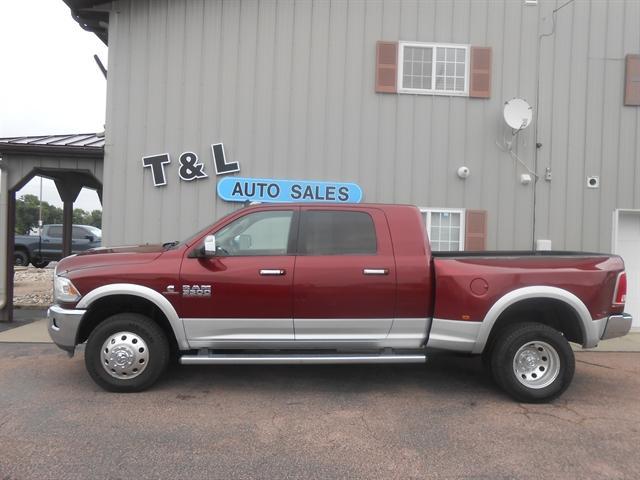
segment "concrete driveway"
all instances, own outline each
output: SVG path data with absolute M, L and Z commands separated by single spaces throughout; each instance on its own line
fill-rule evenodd
M 0 344 L 0 479 L 59 478 L 439 478 L 640 478 L 640 353 L 578 353 L 575 382 L 559 401 L 546 405 L 526 405 L 513 402 L 494 387 L 475 358 L 437 357 L 426 366 L 255 366 L 175 367 L 151 392 L 124 395 L 102 392 L 85 374 L 82 351 L 73 360 L 49 344 Z

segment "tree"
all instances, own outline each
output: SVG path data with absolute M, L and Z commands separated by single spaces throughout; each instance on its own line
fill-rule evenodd
M 15 234 L 27 234 L 33 229 L 38 228 L 38 223 L 40 204 L 38 197 L 27 193 L 16 200 L 16 211 Z M 101 218 L 102 214 L 101 210 L 95 210 L 90 213 L 77 207 L 73 212 L 73 223 L 77 224 L 92 225 L 101 228 Z M 63 219 L 63 209 L 42 201 L 42 218 L 43 224 L 61 224 Z
M 98 228 L 101 228 L 102 222 L 102 211 L 100 210 L 93 210 L 91 213 L 91 220 L 89 224 Z
M 40 202 L 37 196 L 28 194 L 16 199 L 16 210 L 15 233 L 20 234 L 28 234 L 30 230 L 38 225 L 39 211 Z M 43 202 L 43 208 L 45 203 Z

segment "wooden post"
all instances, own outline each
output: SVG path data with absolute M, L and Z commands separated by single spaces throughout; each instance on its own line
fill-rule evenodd
M 82 188 L 82 184 L 78 181 L 68 180 L 62 180 L 56 179 L 55 182 L 58 192 L 63 202 L 63 226 L 62 249 L 62 256 L 65 257 L 71 255 L 72 251 L 72 237 L 73 215 L 73 204 L 75 201 Z

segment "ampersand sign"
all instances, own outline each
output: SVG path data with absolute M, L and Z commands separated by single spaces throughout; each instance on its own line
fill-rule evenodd
M 182 180 L 189 181 L 200 178 L 205 178 L 209 176 L 204 171 L 204 165 L 198 161 L 198 158 L 196 154 L 192 152 L 185 152 L 180 155 L 179 160 L 180 167 L 179 168 L 179 176 Z

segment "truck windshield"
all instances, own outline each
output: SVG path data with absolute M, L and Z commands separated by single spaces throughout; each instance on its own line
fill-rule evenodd
M 174 248 L 180 245 L 185 244 L 189 246 L 193 242 L 206 231 L 211 228 L 213 224 L 210 224 L 183 240 L 182 241 L 168 242 L 162 245 L 168 245 L 168 248 Z
M 102 236 L 101 228 L 100 230 L 99 228 L 92 226 L 86 226 L 84 227 L 92 233 L 95 237 L 101 238 Z

